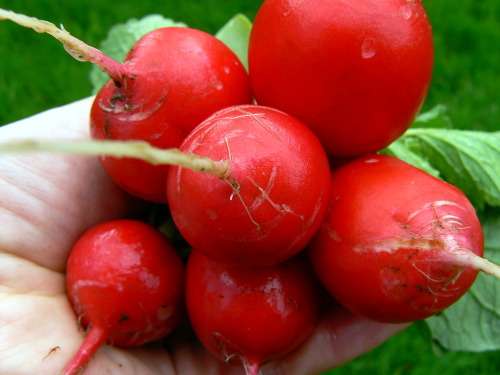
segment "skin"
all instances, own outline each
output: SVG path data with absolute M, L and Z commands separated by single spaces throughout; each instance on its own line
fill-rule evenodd
M 62 370 L 83 341 L 84 333 L 77 329 L 76 319 L 65 294 L 64 271 L 69 250 L 79 235 L 90 226 L 110 219 L 142 217 L 144 205 L 122 192 L 107 176 L 95 158 L 60 155 L 1 155 L 0 160 L 0 195 L 2 199 L 0 210 L 0 329 L 0 373 L 14 375 L 34 374 L 53 375 Z M 389 325 L 368 321 L 355 316 L 333 303 L 324 313 L 318 326 L 306 343 L 285 358 L 262 367 L 262 375 L 294 375 L 315 374 L 343 364 L 375 347 L 406 327 L 406 325 Z M 194 338 L 188 325 L 184 323 L 175 330 L 166 342 L 133 349 L 102 347 L 87 367 L 85 375 L 94 375 L 110 373 L 118 375 L 139 374 L 148 375 L 211 374 L 230 375 L 243 373 L 241 367 L 229 367 L 209 353 Z M 54 109 L 0 129 L 0 140 L 27 138 L 88 138 L 88 116 L 92 97 L 63 107 Z

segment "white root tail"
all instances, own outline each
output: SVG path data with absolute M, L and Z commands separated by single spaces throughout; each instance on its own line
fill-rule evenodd
M 126 66 L 110 58 L 97 49 L 88 45 L 82 41 L 74 37 L 67 31 L 63 27 L 59 28 L 52 23 L 0 8 L 0 20 L 9 20 L 21 26 L 32 29 L 39 33 L 46 33 L 52 36 L 61 42 L 68 53 L 76 59 L 80 61 L 88 61 L 97 65 L 107 73 L 112 80 L 121 83 L 126 76 L 130 73 Z
M 500 279 L 500 266 L 496 264 L 491 262 L 487 259 L 481 257 L 475 254 L 468 250 L 464 249 L 458 253 L 454 253 L 454 263 L 462 266 L 469 267 Z
M 187 168 L 197 172 L 203 172 L 224 179 L 228 178 L 229 161 L 215 161 L 209 158 L 193 154 L 184 153 L 175 148 L 167 149 L 163 149 L 155 147 L 144 141 L 98 141 L 94 140 L 86 141 L 52 141 L 30 140 L 23 140 L 0 143 L 0 153 L 12 153 L 40 152 L 74 154 L 93 156 L 108 156 L 121 158 L 126 157 L 139 159 L 153 165 L 174 165 Z

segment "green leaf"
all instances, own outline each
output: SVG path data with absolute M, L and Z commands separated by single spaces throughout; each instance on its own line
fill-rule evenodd
M 461 299 L 438 316 L 429 318 L 425 321 L 429 326 L 433 339 L 438 345 L 447 350 L 476 352 L 500 350 L 500 280 L 492 276 L 480 274 L 470 289 Z M 483 222 L 486 246 L 485 255 L 490 261 L 500 264 L 500 210 L 496 209 L 490 215 L 492 219 Z
M 417 150 L 418 146 L 414 138 L 408 137 L 402 137 L 387 148 L 381 152 L 381 153 L 393 156 L 400 159 L 405 161 L 410 164 L 418 168 L 423 170 L 432 175 L 440 179 L 440 172 L 431 165 L 426 158 L 421 155 Z
M 238 57 L 248 71 L 248 47 L 251 29 L 252 29 L 252 23 L 244 14 L 237 14 L 226 23 L 215 35 L 220 40 L 224 42 Z
M 402 136 L 388 147 L 380 152 L 381 153 L 393 156 L 405 161 L 410 164 L 438 178 L 442 178 L 440 171 L 431 165 L 431 164 L 423 154 L 419 144 L 415 137 Z M 447 114 L 448 108 L 442 104 L 438 104 L 429 111 L 419 114 L 412 125 L 412 128 L 430 128 L 451 128 L 452 126 L 451 121 Z
M 399 139 L 387 148 L 384 152 L 400 158 L 434 175 L 438 175 L 445 180 L 461 189 L 478 209 L 482 209 L 486 204 L 495 207 L 500 206 L 500 132 L 490 132 L 426 128 L 411 128 Z
M 448 115 L 448 107 L 442 104 L 438 104 L 430 110 L 426 112 L 419 114 L 412 125 L 412 127 L 440 128 L 452 128 L 452 123 L 450 118 Z
M 415 128 L 408 131 L 405 137 L 414 137 L 418 141 L 421 152 L 433 167 L 439 170 L 443 178 L 460 189 L 466 194 L 476 207 L 480 209 L 486 204 L 496 207 L 500 206 L 500 132 L 467 131 L 463 130 Z
M 114 26 L 109 30 L 107 38 L 100 44 L 100 49 L 103 53 L 117 61 L 122 62 L 128 52 L 137 41 L 145 34 L 153 30 L 164 27 L 186 27 L 186 24 L 169 19 L 157 14 L 152 14 L 139 19 L 132 18 L 125 23 L 118 24 Z M 94 65 L 90 73 L 90 78 L 93 88 L 93 94 L 97 93 L 102 86 L 110 79 L 99 67 Z

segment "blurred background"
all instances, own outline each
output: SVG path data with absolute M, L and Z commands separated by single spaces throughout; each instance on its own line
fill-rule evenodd
M 447 105 L 454 128 L 494 131 L 499 130 L 500 2 L 496 0 L 422 0 L 430 18 L 435 38 L 435 64 L 433 80 L 423 111 L 437 104 Z M 4 21 L 0 23 L 0 126 L 37 113 L 91 95 L 91 85 L 89 80 L 90 64 L 77 62 L 66 53 L 59 42 L 52 38 Z M 130 1 L 93 0 L 73 1 L 40 0 L 26 1 L 0 0 L 0 7 L 61 24 L 75 36 L 89 44 L 98 47 L 112 25 L 155 13 L 186 23 L 191 27 L 214 33 L 236 13 L 243 13 L 252 21 L 262 0 L 199 0 L 165 1 L 152 0 Z M 373 351 L 338 369 L 330 371 L 328 375 L 357 374 L 383 375 L 394 374 L 426 375 L 485 374 L 500 374 L 500 352 L 475 353 L 439 352 L 433 350 L 432 339 L 424 322 L 419 322 Z

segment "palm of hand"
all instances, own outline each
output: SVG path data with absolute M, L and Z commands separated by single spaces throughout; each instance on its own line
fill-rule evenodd
M 0 164 L 0 191 L 3 198 L 0 214 L 2 224 L 0 241 L 0 297 L 0 351 L 2 358 L 0 362 L 0 374 L 55 374 L 62 370 L 82 341 L 84 333 L 78 330 L 75 316 L 66 298 L 64 273 L 67 256 L 72 244 L 83 231 L 100 221 L 121 217 L 130 213 L 130 199 L 117 188 L 107 177 L 96 160 L 91 158 L 56 155 L 25 155 L 17 157 L 4 157 Z M 69 110 L 65 113 L 44 113 L 36 123 L 22 122 L 2 129 L 2 140 L 17 137 L 49 137 L 57 134 L 58 138 L 83 138 L 86 127 L 85 115 L 71 122 L 75 117 Z M 119 349 L 105 348 L 88 367 L 88 374 L 104 373 L 104 368 L 122 365 L 123 373 L 155 374 L 149 368 L 163 371 L 169 364 L 158 350 L 137 350 L 134 354 Z
M 95 158 L 61 155 L 0 156 L 0 195 L 2 202 L 0 209 L 0 316 L 0 373 L 12 375 L 31 374 L 56 374 L 64 368 L 83 340 L 84 332 L 78 329 L 75 316 L 65 294 L 65 264 L 72 245 L 81 233 L 98 222 L 135 215 L 137 202 L 124 193 L 111 182 Z M 264 374 L 313 374 L 343 363 L 379 344 L 403 327 L 395 325 L 389 326 L 362 320 L 336 306 L 326 313 L 317 330 L 304 346 L 286 358 L 263 367 Z M 141 348 L 125 349 L 103 346 L 89 364 L 84 374 L 157 374 L 172 375 L 176 373 L 203 374 L 242 374 L 243 369 L 233 366 L 228 366 L 205 351 L 190 335 L 178 329 L 171 341 L 174 345 L 159 343 Z M 90 98 L 0 129 L 1 141 L 17 138 L 87 138 L 87 123 Z

